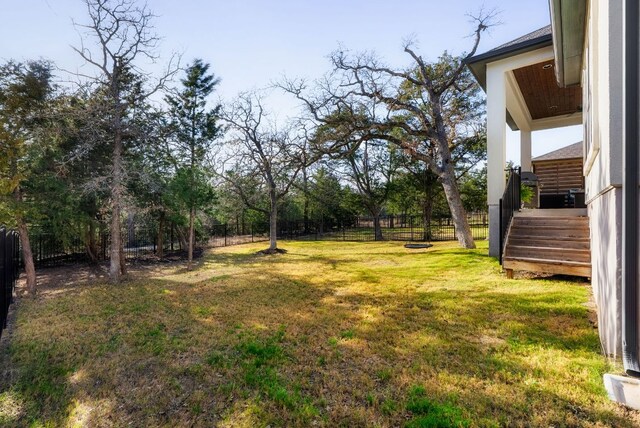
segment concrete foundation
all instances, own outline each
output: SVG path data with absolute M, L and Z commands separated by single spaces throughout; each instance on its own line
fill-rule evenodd
M 636 410 L 640 410 L 640 380 L 635 378 L 610 374 L 604 374 L 604 385 L 610 399 L 614 401 Z

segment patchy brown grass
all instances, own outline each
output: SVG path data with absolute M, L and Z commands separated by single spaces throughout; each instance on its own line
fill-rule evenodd
M 21 298 L 15 308 L 14 321 L 0 353 L 5 369 L 0 392 L 0 424 L 4 426 L 204 426 L 243 427 L 266 426 L 634 426 L 639 416 L 608 401 L 602 387 L 602 374 L 613 369 L 599 353 L 597 332 L 589 319 L 589 286 L 585 282 L 555 278 L 504 279 L 482 242 L 480 250 L 464 251 L 446 242 L 426 250 L 412 250 L 395 243 L 294 242 L 283 245 L 289 253 L 265 256 L 255 254 L 265 243 L 217 249 L 205 255 L 193 272 L 178 264 L 133 267 L 130 281 L 118 286 L 108 285 L 101 270 L 42 271 L 48 284 L 36 300 Z

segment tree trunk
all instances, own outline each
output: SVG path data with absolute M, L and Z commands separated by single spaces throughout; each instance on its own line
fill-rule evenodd
M 95 226 L 93 220 L 89 220 L 89 223 L 87 229 L 87 235 L 85 241 L 86 250 L 91 262 L 92 263 L 96 263 L 98 259 L 97 248 L 95 237 Z
M 188 263 L 187 267 L 190 271 L 192 268 L 193 260 L 194 238 L 194 225 L 195 211 L 195 207 L 191 207 L 189 217 L 188 248 Z
M 37 283 L 34 263 L 32 251 L 28 234 L 28 228 L 26 222 L 20 212 L 23 195 L 20 187 L 18 184 L 13 193 L 15 199 L 18 205 L 17 209 L 16 220 L 19 235 L 21 243 L 27 283 L 27 288 L 28 292 L 31 296 L 35 296 Z M 14 163 L 15 170 L 18 170 Z M 15 176 L 15 171 L 13 175 Z
M 303 179 L 303 194 L 304 198 L 303 207 L 304 233 L 309 233 L 309 201 L 308 180 L 307 169 L 303 167 L 302 171 Z
M 380 212 L 378 211 L 373 215 L 374 231 L 375 241 L 379 241 L 383 240 L 383 236 L 380 221 Z
M 270 214 L 270 239 L 269 252 L 274 252 L 277 248 L 277 199 L 275 189 L 270 192 L 270 201 L 271 205 Z
M 449 206 L 456 231 L 456 237 L 459 243 L 463 248 L 472 249 L 476 247 L 473 238 L 471 230 L 466 217 L 466 212 L 463 206 L 460 194 L 455 177 L 454 169 L 451 163 L 447 163 L 445 169 L 439 176 Z
M 121 268 L 120 264 L 121 248 L 122 244 L 120 226 L 120 209 L 119 204 L 114 203 L 112 207 L 112 215 L 110 227 L 111 242 L 110 243 L 110 261 L 109 276 L 112 283 L 118 283 L 120 280 Z
M 26 277 L 26 282 L 28 293 L 32 296 L 36 296 L 36 275 L 32 251 L 28 234 L 28 229 L 26 223 L 22 217 L 20 216 L 17 220 L 18 231 L 20 238 L 25 269 Z
M 426 198 L 423 205 L 423 212 L 422 210 L 423 218 L 423 225 L 424 235 L 423 237 L 425 241 L 429 241 L 432 239 L 431 228 L 431 223 L 433 207 L 432 199 Z
M 126 264 L 126 259 L 124 251 L 124 242 L 120 247 L 119 251 L 120 255 L 120 272 L 122 275 L 126 275 L 127 271 Z
M 177 232 L 180 245 L 180 249 L 183 250 L 188 248 L 188 241 L 183 229 L 184 228 L 180 226 L 176 226 L 175 228 Z
M 164 245 L 165 214 L 163 210 L 159 216 L 158 230 L 157 241 L 157 246 L 156 253 L 158 258 L 162 259 L 164 256 L 164 252 L 163 243 Z
M 424 184 L 424 190 L 425 198 L 423 204 L 423 218 L 424 240 L 429 241 L 432 239 L 431 226 L 433 207 L 434 191 L 434 187 L 436 184 L 435 180 L 430 180 L 429 178 L 430 176 L 428 171 L 425 171 Z
M 114 148 L 112 156 L 113 179 L 111 189 L 111 196 L 112 214 L 110 228 L 111 239 L 110 252 L 110 261 L 109 276 L 112 283 L 116 283 L 120 282 L 122 269 L 122 263 L 121 259 L 122 249 L 122 240 L 120 224 L 123 172 L 122 157 L 122 138 L 119 128 L 115 126 Z

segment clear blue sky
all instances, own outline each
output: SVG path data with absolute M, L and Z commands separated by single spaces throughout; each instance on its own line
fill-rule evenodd
M 149 7 L 159 16 L 155 22 L 156 31 L 163 38 L 160 63 L 157 72 L 173 51 L 183 53 L 183 63 L 199 57 L 212 64 L 212 70 L 223 79 L 218 92 L 224 100 L 241 91 L 264 87 L 281 76 L 314 78 L 323 75 L 330 67 L 327 56 L 340 45 L 355 51 L 373 50 L 390 65 L 399 67 L 410 63 L 402 49 L 402 42 L 407 36 L 417 40 L 420 53 L 426 58 L 436 58 L 444 49 L 458 54 L 469 49 L 472 40 L 468 37 L 473 28 L 466 14 L 476 12 L 482 2 L 468 0 L 221 0 L 148 0 Z M 0 0 L 0 60 L 44 58 L 54 61 L 59 67 L 74 70 L 82 65 L 81 59 L 69 46 L 78 44 L 79 36 L 71 21 L 86 22 L 86 12 L 82 0 Z M 483 37 L 479 53 L 549 24 L 548 0 L 485 0 L 485 8 L 501 10 L 499 18 L 502 23 Z M 579 126 L 562 130 L 535 133 L 533 139 L 534 156 L 581 139 Z M 293 102 L 279 95 L 272 95 L 271 104 L 281 119 L 291 113 Z M 508 132 L 508 157 L 518 162 L 517 133 Z

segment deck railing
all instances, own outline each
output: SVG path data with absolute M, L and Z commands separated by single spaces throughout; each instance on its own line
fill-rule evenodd
M 502 197 L 500 200 L 500 232 L 499 255 L 500 262 L 502 265 L 503 253 L 503 249 L 508 229 L 514 214 L 517 211 L 521 209 L 521 167 L 515 168 L 508 168 L 509 174 L 506 187 Z

